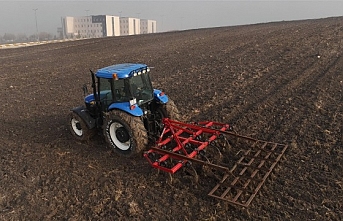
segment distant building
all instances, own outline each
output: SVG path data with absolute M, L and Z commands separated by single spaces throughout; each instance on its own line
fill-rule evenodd
M 97 15 L 98 16 L 93 16 L 71 17 L 66 17 L 62 18 L 62 28 L 64 32 L 64 37 L 71 38 L 75 37 L 84 38 L 95 38 L 111 36 L 120 36 L 119 16 Z
M 152 33 L 156 33 L 156 22 L 155 20 L 141 19 L 140 22 L 140 33 L 143 34 Z
M 116 36 L 135 35 L 143 33 L 156 33 L 156 21 L 147 19 L 141 20 L 137 18 L 122 17 L 106 15 L 97 15 L 95 16 L 90 16 L 72 17 L 68 16 L 62 18 L 62 30 L 64 38 L 95 38 L 111 36 Z
M 133 35 L 140 34 L 140 19 L 136 18 L 122 17 L 120 19 L 120 35 L 122 36 L 129 35 Z

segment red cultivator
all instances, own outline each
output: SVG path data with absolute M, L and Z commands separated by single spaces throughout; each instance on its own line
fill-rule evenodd
M 224 200 L 232 204 L 241 205 L 247 208 L 287 149 L 287 145 L 278 144 L 259 140 L 239 135 L 233 132 L 231 125 L 209 121 L 194 123 L 184 123 L 165 118 L 164 117 L 163 122 L 165 126 L 156 146 L 144 153 L 144 156 L 153 167 L 172 174 L 183 168 L 193 168 L 194 175 L 197 179 L 198 174 L 192 165 L 193 162 L 203 166 L 209 174 L 218 179 L 217 183 L 208 195 L 214 197 Z

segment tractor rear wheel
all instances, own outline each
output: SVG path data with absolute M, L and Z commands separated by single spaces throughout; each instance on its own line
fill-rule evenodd
M 146 131 L 142 120 L 138 117 L 133 116 L 126 113 L 122 111 L 116 110 L 112 110 L 106 114 L 103 131 L 106 141 L 109 145 L 115 152 L 125 156 L 132 156 L 142 152 L 148 142 L 147 131 Z
M 69 128 L 72 134 L 77 140 L 81 141 L 85 141 L 90 139 L 96 133 L 95 129 L 89 129 L 87 126 L 85 122 L 80 116 L 73 112 L 71 112 L 68 117 L 68 122 Z

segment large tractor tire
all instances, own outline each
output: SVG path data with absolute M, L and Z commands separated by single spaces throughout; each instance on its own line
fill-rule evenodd
M 106 114 L 103 131 L 107 143 L 115 152 L 125 156 L 133 156 L 141 153 L 146 146 L 148 142 L 148 138 L 146 129 L 145 129 L 143 121 L 138 117 L 133 116 L 126 113 L 122 111 L 117 110 L 113 110 Z
M 160 136 L 161 132 L 162 133 L 164 126 L 163 121 L 162 123 L 162 118 L 167 118 L 178 121 L 182 121 L 182 119 L 178 109 L 173 100 L 169 99 L 169 101 L 165 104 L 161 105 L 156 109 L 155 116 L 156 134 L 154 135 Z
M 89 129 L 86 124 L 85 122 L 80 116 L 73 112 L 71 112 L 68 117 L 68 122 L 71 133 L 77 140 L 82 141 L 86 141 L 90 139 L 91 137 L 95 135 L 96 131 L 95 129 Z
M 178 109 L 173 100 L 169 99 L 169 100 L 166 104 L 162 106 L 163 112 L 164 117 L 169 118 L 173 120 L 179 121 L 182 120 L 181 117 L 181 115 Z

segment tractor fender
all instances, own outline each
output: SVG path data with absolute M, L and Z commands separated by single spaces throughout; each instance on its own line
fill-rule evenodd
M 134 106 L 134 108 L 130 108 L 130 103 L 128 102 L 122 102 L 118 103 L 112 103 L 108 108 L 109 111 L 115 109 L 121 110 L 131 115 L 136 116 L 142 116 L 143 114 L 143 110 L 136 104 L 132 105 Z
M 80 107 L 73 108 L 72 111 L 82 118 L 85 122 L 88 128 L 91 129 L 95 128 L 96 126 L 96 120 L 91 116 L 90 115 L 87 109 L 83 106 L 78 106 Z
M 168 100 L 168 96 L 161 92 L 163 91 L 156 89 L 154 89 L 154 92 L 153 90 L 155 100 L 156 100 L 163 104 L 167 103 L 169 99 Z

